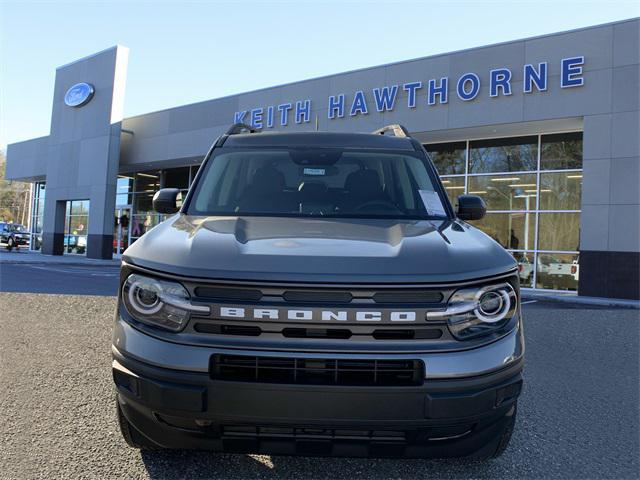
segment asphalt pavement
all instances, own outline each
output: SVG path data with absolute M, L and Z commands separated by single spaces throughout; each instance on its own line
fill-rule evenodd
M 119 273 L 119 264 L 111 263 L 104 265 L 89 265 L 54 263 L 15 263 L 0 263 L 0 292 L 19 292 L 40 293 L 113 296 L 117 294 Z
M 520 402 L 516 431 L 505 456 L 489 462 L 322 458 L 232 455 L 195 451 L 155 452 L 141 453 L 126 446 L 120 436 L 114 414 L 114 398 L 110 366 L 110 337 L 115 305 L 114 297 L 0 293 L 0 383 L 0 478 L 16 479 L 37 478 L 310 478 L 354 479 L 365 478 L 639 478 L 638 404 L 639 314 L 637 310 L 583 309 L 539 302 L 525 304 L 527 351 L 524 392 Z

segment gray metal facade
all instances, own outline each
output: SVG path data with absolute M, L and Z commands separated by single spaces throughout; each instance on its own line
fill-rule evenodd
M 126 63 L 126 49 L 117 47 L 62 67 L 57 71 L 50 136 L 8 145 L 7 177 L 16 180 L 47 180 L 47 201 L 44 224 L 44 253 L 59 253 L 60 240 L 53 239 L 60 231 L 59 201 L 77 198 L 91 198 L 88 256 L 110 257 L 109 245 L 112 234 L 116 174 L 198 163 L 216 137 L 243 111 L 245 122 L 261 119 L 265 130 L 292 130 L 370 131 L 389 123 L 401 123 L 424 143 L 583 130 L 583 178 L 580 242 L 580 295 L 639 297 L 638 277 L 640 242 L 640 155 L 639 126 L 640 18 L 615 23 L 402 62 L 293 83 L 119 120 L 112 115 L 120 110 Z M 84 107 L 72 108 L 63 104 L 64 91 L 78 81 L 96 85 L 96 97 Z M 459 79 L 469 72 L 477 74 L 480 87 L 476 97 L 466 101 L 459 98 L 456 87 Z M 544 90 L 533 84 L 530 92 L 526 92 L 525 65 L 531 65 L 539 74 L 543 61 L 547 66 L 547 84 Z M 510 69 L 510 95 L 498 88 L 497 96 L 490 95 L 492 69 Z M 377 110 L 374 90 L 396 85 L 398 89 L 393 108 Z M 442 78 L 448 79 L 446 104 L 439 95 L 434 105 L 428 105 L 429 80 L 433 79 L 439 87 Z M 570 78 L 583 78 L 583 85 L 568 86 L 562 59 L 585 57 Z M 329 116 L 329 98 L 334 100 L 344 93 L 345 116 Z M 369 112 L 349 115 L 358 91 L 363 92 Z M 286 126 L 281 126 L 279 106 L 291 103 Z M 304 108 L 308 99 L 310 111 L 296 123 L 296 101 Z M 415 106 L 411 106 L 409 84 L 420 81 Z M 273 128 L 267 124 L 272 111 Z

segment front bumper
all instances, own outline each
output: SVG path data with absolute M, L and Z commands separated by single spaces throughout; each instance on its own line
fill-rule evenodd
M 279 356 L 300 355 L 293 353 L 244 349 L 212 348 L 174 343 L 161 340 L 141 332 L 122 319 L 118 317 L 115 324 L 113 336 L 113 349 L 128 357 L 146 364 L 172 370 L 199 373 L 209 373 L 211 355 L 215 354 L 238 353 L 249 355 Z M 522 328 L 519 324 L 513 331 L 493 343 L 477 348 L 452 352 L 430 353 L 384 354 L 384 359 L 418 359 L 423 361 L 426 367 L 426 379 L 442 379 L 463 378 L 483 375 L 503 369 L 524 357 L 524 341 Z M 363 359 L 376 359 L 381 357 L 380 353 L 371 354 L 361 353 L 332 353 L 330 357 L 350 359 L 356 356 Z M 328 354 L 322 353 L 303 352 L 304 356 L 310 358 L 324 358 Z
M 210 357 L 218 353 L 250 353 L 167 343 L 144 334 L 118 319 L 114 336 L 113 357 L 113 373 L 121 409 L 134 428 L 155 443 L 166 448 L 186 448 L 261 453 L 364 456 L 444 457 L 472 455 L 481 447 L 494 450 L 499 434 L 509 420 L 522 385 L 521 377 L 523 348 L 521 328 L 494 343 L 474 350 L 433 354 L 393 355 L 392 358 L 421 358 L 426 364 L 425 382 L 418 386 L 357 386 L 269 384 L 214 380 L 209 374 Z M 283 357 L 283 352 L 250 352 L 261 355 L 276 354 Z

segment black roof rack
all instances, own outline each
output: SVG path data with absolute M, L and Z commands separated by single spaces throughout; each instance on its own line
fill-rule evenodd
M 388 133 L 392 133 L 396 137 L 410 137 L 409 131 L 403 126 L 399 124 L 392 124 L 385 126 L 372 132 L 374 134 L 384 135 Z
M 260 130 L 249 125 L 242 123 L 235 123 L 226 131 L 225 135 L 233 135 L 245 133 L 259 133 Z

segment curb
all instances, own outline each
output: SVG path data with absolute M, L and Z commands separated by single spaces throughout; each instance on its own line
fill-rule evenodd
M 640 301 L 636 300 L 619 299 L 613 298 L 592 297 L 573 295 L 523 291 L 522 298 L 528 300 L 537 300 L 578 305 L 583 305 L 605 307 L 611 307 L 629 309 L 640 310 Z

